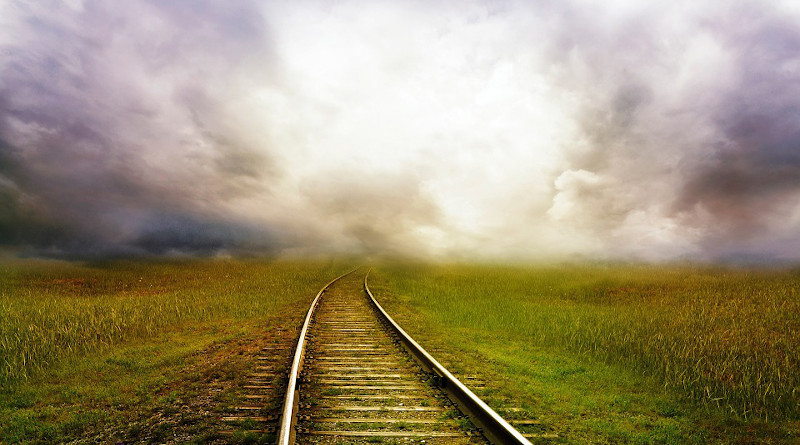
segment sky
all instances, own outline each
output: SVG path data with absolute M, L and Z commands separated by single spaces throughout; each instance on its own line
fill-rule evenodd
M 795 1 L 444 1 L 351 1 L 135 0 L 120 2 L 93 0 L 1 0 L 0 5 L 0 247 L 26 255 L 73 257 L 164 255 L 307 255 L 330 254 L 391 255 L 460 260 L 793 261 L 800 259 L 800 5 Z

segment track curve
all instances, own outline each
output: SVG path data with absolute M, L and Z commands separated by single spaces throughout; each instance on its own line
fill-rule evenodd
M 478 444 L 497 443 L 526 444 L 530 443 L 476 397 L 402 331 L 377 303 L 368 288 L 367 275 L 355 275 L 352 271 L 332 281 L 319 292 L 308 312 L 299 338 L 285 401 L 278 444 L 289 445 L 294 443 L 315 444 L 354 443 L 401 440 L 405 443 L 447 444 Z M 452 388 L 468 393 L 466 405 L 463 397 L 453 397 Z M 505 428 L 498 434 L 496 425 L 486 422 L 487 418 Z M 484 434 L 479 431 L 470 419 L 476 420 Z M 430 361 L 420 360 L 420 355 L 427 357 Z

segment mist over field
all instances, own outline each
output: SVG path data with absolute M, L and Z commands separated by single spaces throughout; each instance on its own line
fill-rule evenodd
M 699 260 L 797 261 L 800 247 L 800 5 L 790 1 L 695 2 L 489 1 L 332 2 L 169 1 L 9 1 L 0 3 L 0 246 L 24 254 L 63 257 L 160 254 L 268 253 L 273 254 L 360 253 L 401 254 L 432 258 Z

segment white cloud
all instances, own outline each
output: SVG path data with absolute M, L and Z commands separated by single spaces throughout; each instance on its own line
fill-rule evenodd
M 51 206 L 53 215 L 76 226 L 106 231 L 108 243 L 133 243 L 166 211 L 269 232 L 277 249 L 297 251 L 386 251 L 439 256 L 539 258 L 578 255 L 660 259 L 704 255 L 710 241 L 729 234 L 708 229 L 731 215 L 776 214 L 775 206 L 746 204 L 731 212 L 732 201 L 718 198 L 723 152 L 748 157 L 731 129 L 746 113 L 727 113 L 750 85 L 759 89 L 744 102 L 763 103 L 771 115 L 782 115 L 784 98 L 770 96 L 762 81 L 788 86 L 798 74 L 790 52 L 800 35 L 792 2 L 781 5 L 680 2 L 654 4 L 633 1 L 465 2 L 132 2 L 112 5 L 96 1 L 44 4 L 0 2 L 1 137 L 17 150 L 8 156 L 26 168 L 26 193 Z M 784 138 L 793 139 L 793 128 L 779 128 L 774 142 L 759 152 L 779 157 Z M 723 224 L 740 232 L 781 223 Z M 793 183 L 784 178 L 773 187 L 785 197 Z M 747 65 L 748 50 L 769 64 Z M 745 246 L 747 251 L 773 245 L 770 240 Z M 735 170 L 737 177 L 752 187 L 752 176 Z M 80 213 L 61 203 L 73 199 Z M 761 19 L 740 27 L 747 16 Z M 766 37 L 775 42 L 758 51 Z M 753 165 L 767 162 L 753 154 Z M 81 221 L 90 212 L 95 221 Z

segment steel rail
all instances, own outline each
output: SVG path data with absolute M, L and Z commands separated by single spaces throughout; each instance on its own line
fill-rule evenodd
M 424 349 L 393 320 L 377 301 L 368 286 L 368 280 L 371 268 L 364 277 L 364 289 L 381 317 L 385 320 L 391 330 L 396 333 L 401 343 L 424 368 L 437 376 L 437 381 L 440 387 L 473 422 L 482 432 L 491 443 L 499 445 L 512 444 L 532 445 L 527 439 L 493 410 L 462 383 Z
M 280 445 L 290 445 L 294 443 L 296 433 L 295 428 L 297 421 L 297 414 L 299 406 L 299 400 L 297 393 L 299 386 L 299 376 L 302 369 L 305 354 L 306 338 L 307 334 L 314 311 L 323 293 L 334 283 L 340 279 L 358 270 L 360 267 L 359 267 L 339 276 L 328 283 L 318 292 L 309 309 L 306 316 L 301 330 L 296 348 L 288 383 L 281 418 L 277 444 Z

